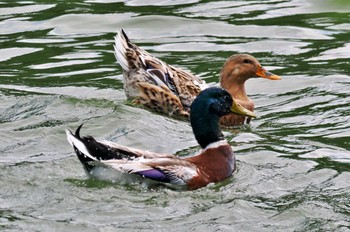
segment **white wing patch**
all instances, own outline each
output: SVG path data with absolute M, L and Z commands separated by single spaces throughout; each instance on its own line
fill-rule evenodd
M 171 162 L 172 160 L 168 158 L 161 158 L 147 159 L 140 157 L 133 160 L 110 160 L 100 161 L 101 163 L 119 171 L 122 172 L 131 174 L 154 169 L 157 169 L 164 173 L 170 179 L 170 183 L 177 185 L 185 185 L 189 180 L 198 175 L 196 167 L 193 165 L 183 166 L 181 161 L 177 165 L 175 161 L 173 165 L 161 165 L 162 163 L 167 162 Z M 159 163 L 159 165 L 156 164 Z
M 112 160 L 105 160 L 100 162 L 102 163 L 113 168 L 122 172 L 130 173 L 134 173 L 153 169 L 153 168 L 149 166 L 142 163 L 142 160 L 144 160 L 144 158 L 137 158 L 133 160 L 121 159 L 123 160 L 116 160 L 118 159 Z

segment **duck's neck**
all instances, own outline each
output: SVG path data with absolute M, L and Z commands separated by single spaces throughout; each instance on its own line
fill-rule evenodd
M 191 113 L 191 125 L 196 139 L 200 146 L 203 148 L 207 147 L 210 144 L 224 139 L 224 137 L 220 129 L 219 122 L 219 117 L 216 115 L 209 114 L 203 115 L 204 114 L 199 114 L 195 111 Z
M 235 76 L 232 73 L 228 74 L 224 72 L 220 72 L 220 86 L 228 91 L 234 99 L 242 101 L 249 101 L 249 98 L 246 93 L 245 87 L 245 83 L 248 78 Z

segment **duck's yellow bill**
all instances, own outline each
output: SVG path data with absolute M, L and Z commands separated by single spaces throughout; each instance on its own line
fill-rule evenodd
M 256 75 L 260 77 L 265 78 L 272 80 L 280 80 L 281 78 L 281 77 L 268 71 L 264 68 L 260 66 L 258 70 L 255 73 Z
M 250 117 L 256 118 L 256 114 L 253 112 L 245 108 L 240 104 L 234 101 L 233 100 L 233 104 L 231 108 L 231 112 L 239 115 Z

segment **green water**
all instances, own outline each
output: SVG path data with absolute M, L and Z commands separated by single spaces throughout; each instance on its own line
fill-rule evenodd
M 350 65 L 350 3 L 346 0 L 187 1 L 152 0 L 88 0 L 80 1 L 0 1 L 0 169 L 0 231 L 266 231 L 350 231 L 350 151 L 349 139 Z M 233 147 L 238 161 L 238 171 L 228 181 L 190 192 L 178 192 L 167 189 L 147 189 L 137 185 L 114 184 L 87 180 L 81 165 L 66 140 L 64 129 L 74 129 L 81 123 L 85 124 L 82 133 L 141 149 L 182 155 L 193 154 L 199 150 L 188 123 L 159 115 L 128 105 L 122 89 L 122 72 L 113 55 L 113 35 L 122 27 L 133 41 L 164 61 L 191 71 L 210 83 L 218 82 L 218 74 L 224 61 L 232 54 L 245 52 L 255 55 L 266 68 L 283 77 L 282 81 L 248 80 L 247 91 L 255 103 L 258 118 L 239 130 L 225 131 L 225 135 Z

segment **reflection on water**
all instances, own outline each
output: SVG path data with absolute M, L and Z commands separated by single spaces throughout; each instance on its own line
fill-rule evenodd
M 175 231 L 349 231 L 350 191 L 349 112 L 349 57 L 349 23 L 350 5 L 347 0 L 227 1 L 191 1 L 87 0 L 74 3 L 64 2 L 46 4 L 29 1 L 1 3 L 0 14 L 0 101 L 0 159 L 2 171 L 0 198 L 0 228 L 5 231 L 65 231 L 150 230 L 157 229 Z M 116 64 L 112 49 L 113 37 L 120 28 L 124 28 L 133 41 L 167 62 L 196 73 L 208 82 L 217 83 L 219 70 L 227 57 L 235 53 L 249 53 L 257 57 L 264 66 L 282 76 L 284 80 L 273 82 L 259 79 L 247 81 L 247 91 L 255 103 L 258 116 L 249 126 L 224 132 L 236 152 L 238 163 L 238 170 L 233 177 L 222 183 L 191 192 L 177 192 L 166 189 L 145 189 L 140 186 L 113 184 L 87 180 L 81 166 L 66 140 L 64 130 L 85 123 L 83 133 L 142 149 L 182 155 L 194 154 L 199 150 L 188 123 L 152 113 L 129 105 L 123 92 L 121 68 Z

